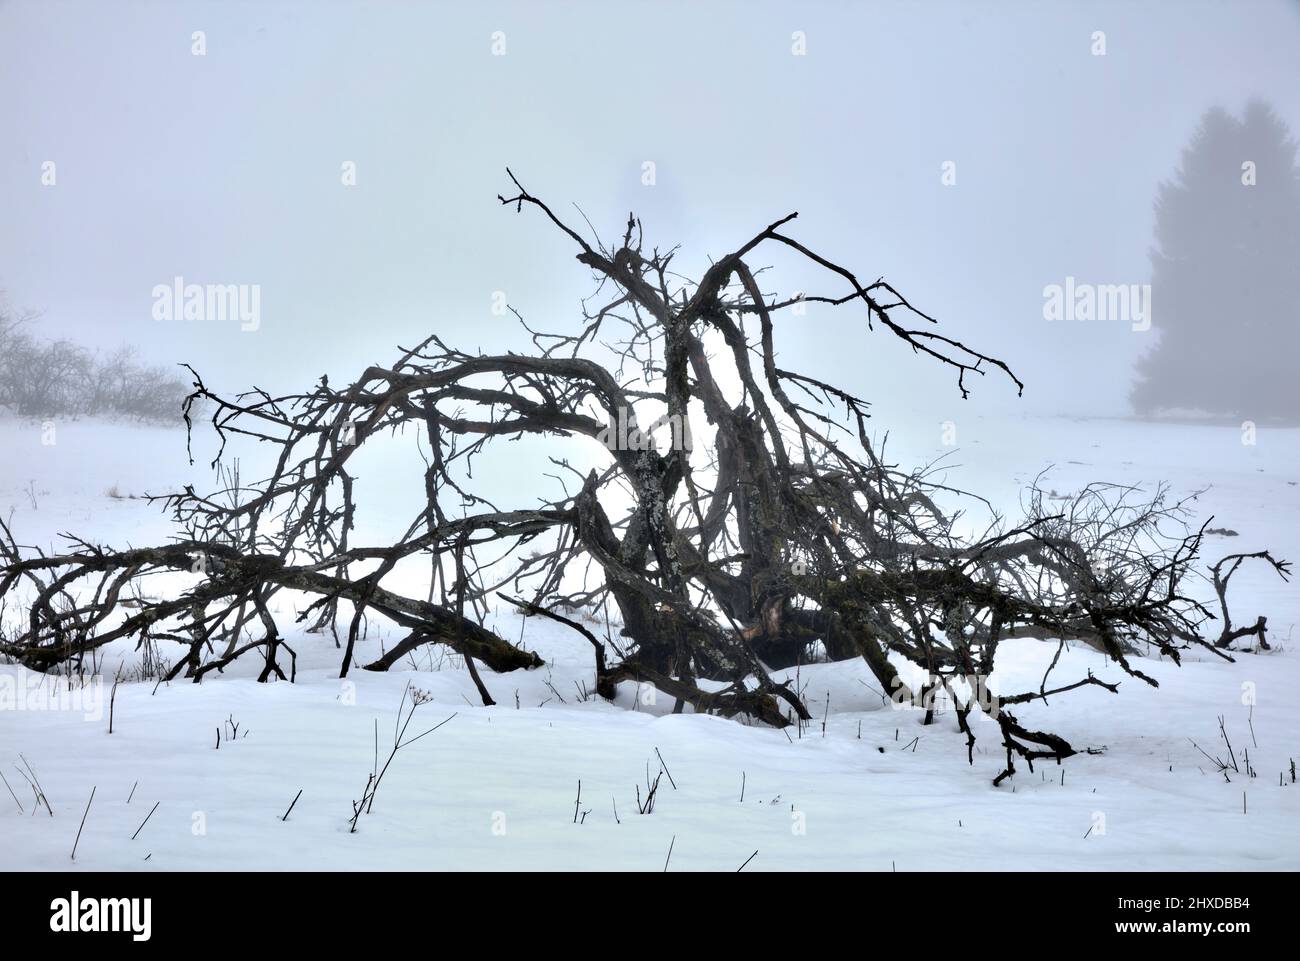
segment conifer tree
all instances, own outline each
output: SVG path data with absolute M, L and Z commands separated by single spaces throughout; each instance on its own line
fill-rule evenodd
M 1140 361 L 1131 400 L 1142 415 L 1186 409 L 1259 421 L 1300 422 L 1300 387 L 1296 386 L 1300 349 L 1300 170 L 1296 164 L 1297 144 L 1283 122 L 1264 102 L 1249 102 L 1240 119 L 1217 107 L 1206 112 L 1173 181 L 1161 184 L 1156 201 L 1155 244 L 1152 253 L 1152 324 L 1157 343 Z

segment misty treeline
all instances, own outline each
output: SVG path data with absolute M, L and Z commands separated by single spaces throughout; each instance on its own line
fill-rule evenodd
M 153 422 L 180 423 L 181 406 L 190 389 L 185 379 L 166 367 L 141 364 L 132 348 L 124 346 L 103 356 L 68 339 L 44 339 L 33 330 L 36 315 L 13 309 L 0 297 L 0 408 L 25 417 L 114 416 Z
M 1252 99 L 1238 118 L 1219 107 L 1206 111 L 1173 179 L 1160 186 L 1156 202 L 1155 244 L 1152 253 L 1152 316 L 1158 343 L 1140 361 L 1131 399 L 1138 413 L 1192 412 L 1252 420 L 1300 423 L 1300 396 L 1295 373 L 1300 350 L 1300 169 L 1297 165 L 1297 143 L 1276 113 L 1262 101 Z
M 866 329 L 951 372 L 962 396 L 987 376 L 1019 391 L 1023 383 L 1005 362 L 954 339 L 883 279 L 870 282 L 796 238 L 790 213 L 716 259 L 696 281 L 677 273 L 675 250 L 648 246 L 633 215 L 610 242 L 574 228 L 512 176 L 505 209 L 540 217 L 572 251 L 595 285 L 574 322 L 553 333 L 517 314 L 531 346 L 525 352 L 490 355 L 449 345 L 435 334 L 343 385 L 324 377 L 301 393 L 218 396 L 196 374 L 186 410 L 206 401 L 225 483 L 215 492 L 187 489 L 159 498 L 177 528 L 168 543 L 119 549 L 75 539 L 58 555 L 29 548 L 0 520 L 0 598 L 28 613 L 0 643 L 0 652 L 41 671 L 76 670 L 101 646 L 122 638 L 172 651 L 162 678 L 201 681 L 240 658 L 255 658 L 261 680 L 294 678 L 297 658 L 276 596 L 291 592 L 305 637 L 332 635 L 347 677 L 373 617 L 398 625 L 404 635 L 363 668 L 383 671 L 428 644 L 459 653 L 484 705 L 502 694 L 501 673 L 543 667 L 542 658 L 489 628 L 489 613 L 501 607 L 552 620 L 590 644 L 594 692 L 612 700 L 620 683 L 654 686 L 675 706 L 783 727 L 812 717 L 791 669 L 811 659 L 861 660 L 882 698 L 919 708 L 924 723 L 956 723 L 972 763 L 977 729 L 996 731 L 1006 759 L 996 783 L 1041 759 L 1060 761 L 1086 748 L 1018 720 L 1022 707 L 1087 687 L 1117 693 L 1119 685 L 1092 675 L 1057 677 L 1071 643 L 1102 650 L 1134 682 L 1155 685 L 1136 658 L 1153 652 L 1176 661 L 1191 647 L 1228 660 L 1243 643 L 1265 644 L 1265 624 L 1206 632 L 1215 615 L 1194 597 L 1205 527 L 1167 493 L 1094 482 L 1063 500 L 1031 487 L 1022 518 L 1002 518 L 980 497 L 944 483 L 929 468 L 901 469 L 868 431 L 868 401 L 807 372 L 781 366 L 778 338 L 806 336 L 803 304 L 858 311 Z M 359 449 L 387 443 L 418 445 L 426 465 L 415 481 L 424 494 L 397 537 L 377 544 L 358 540 L 356 516 L 369 495 L 352 462 Z M 1037 637 L 1057 650 L 1037 689 L 993 692 L 988 682 L 1006 638 Z M 529 435 L 548 438 L 549 459 L 530 475 L 525 460 L 511 459 L 513 504 L 490 503 L 475 458 Z M 781 260 L 819 270 L 827 289 L 786 297 L 764 291 Z M 275 465 L 267 478 L 246 485 L 225 468 L 244 443 L 272 446 Z M 1214 584 L 1226 616 L 1228 580 L 1245 560 L 1269 563 L 1285 578 L 1288 566 L 1263 552 L 1215 567 Z M 412 570 L 427 571 L 427 593 L 402 592 Z

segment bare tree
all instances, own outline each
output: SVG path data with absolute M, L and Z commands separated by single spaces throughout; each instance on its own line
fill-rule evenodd
M 812 302 L 861 311 L 867 324 L 953 372 L 963 398 L 972 378 L 993 373 L 1024 389 L 1007 364 L 951 338 L 884 280 L 867 283 L 786 232 L 796 213 L 779 219 L 715 262 L 696 283 L 673 271 L 674 250 L 645 249 L 640 222 L 630 215 L 616 246 L 585 238 L 512 177 L 503 206 L 537 212 L 571 243 L 596 284 L 576 331 L 549 334 L 528 327 L 532 353 L 488 355 L 456 349 L 434 335 L 339 389 L 326 378 L 302 394 L 217 396 L 196 372 L 186 414 L 206 402 L 223 459 L 229 442 L 249 438 L 277 449 L 275 469 L 263 482 L 202 495 L 189 488 L 163 499 L 183 536 L 168 546 L 117 551 L 79 541 L 56 557 L 21 548 L 2 525 L 0 598 L 25 583 L 35 593 L 26 630 L 2 651 L 45 670 L 116 638 L 150 635 L 183 645 L 172 673 L 199 679 L 251 651 L 263 658 L 262 678 L 283 677 L 287 647 L 267 600 L 285 588 L 314 597 L 297 618 L 320 627 L 347 618 L 340 675 L 349 673 L 368 612 L 381 614 L 410 633 L 368 669 L 383 670 L 426 643 L 444 644 L 462 655 L 485 704 L 492 697 L 474 662 L 500 672 L 542 664 L 483 625 L 496 597 L 575 628 L 594 645 L 597 693 L 609 699 L 624 679 L 653 684 L 683 709 L 748 716 L 779 727 L 810 716 L 797 691 L 771 675 L 819 647 L 832 659 L 861 658 L 892 698 L 926 707 L 940 691 L 955 703 L 957 723 L 973 750 L 972 711 L 996 719 L 1008 760 L 997 782 L 1015 772 L 1015 758 L 1061 760 L 1077 751 L 1061 737 L 1023 727 L 1008 708 L 1086 686 L 1118 689 L 1092 676 L 1053 685 L 1060 650 L 1036 691 L 995 695 L 986 686 L 1002 639 L 1022 635 L 1086 643 L 1108 654 L 1128 675 L 1155 685 L 1130 659 L 1146 646 L 1175 660 L 1191 645 L 1228 657 L 1198 631 L 1210 613 L 1184 590 L 1203 539 L 1168 495 L 1095 483 L 1052 510 L 1035 487 L 1017 524 L 992 513 L 976 535 L 947 500 L 980 499 L 889 463 L 868 434 L 866 401 L 808 374 L 779 366 L 776 326 L 796 305 Z M 352 544 L 358 494 L 348 463 L 358 449 L 409 426 L 421 427 L 428 449 L 423 502 L 400 539 L 378 546 Z M 604 462 L 585 472 L 553 457 L 560 495 L 536 505 L 497 507 L 475 491 L 471 463 L 492 444 L 540 434 L 570 442 L 574 456 L 606 447 Z M 836 290 L 781 299 L 761 290 L 753 260 L 770 249 L 813 264 Z M 118 611 L 126 586 L 163 571 L 196 571 L 202 577 L 180 595 Z M 406 597 L 383 585 L 399 563 L 420 557 L 431 565 L 429 599 Z M 603 641 L 564 612 L 603 606 L 616 610 L 622 631 Z M 919 666 L 927 679 L 914 691 L 899 677 L 898 658 Z M 690 417 L 703 416 L 710 431 L 694 436 Z M 666 424 L 672 437 L 662 445 L 654 433 Z
M 130 347 L 122 347 L 102 359 L 88 349 L 67 339 L 43 340 L 33 335 L 28 325 L 38 314 L 11 310 L 0 294 L 0 406 L 22 416 L 118 415 L 139 420 L 179 423 L 181 409 L 190 387 L 175 371 L 138 363 Z

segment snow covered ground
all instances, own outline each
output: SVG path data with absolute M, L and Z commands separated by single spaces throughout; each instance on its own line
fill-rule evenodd
M 110 678 L 139 662 L 131 645 L 113 645 L 100 658 L 104 687 L 63 695 L 57 709 L 40 710 L 54 682 L 13 665 L 0 665 L 0 766 L 19 803 L 0 784 L 0 869 L 444 869 L 699 869 L 744 870 L 1145 869 L 1300 869 L 1300 784 L 1291 783 L 1291 759 L 1300 760 L 1300 661 L 1292 635 L 1300 614 L 1300 592 L 1264 567 L 1241 569 L 1230 596 L 1238 622 L 1267 614 L 1274 652 L 1238 655 L 1235 664 L 1190 654 L 1183 665 L 1143 660 L 1162 686 L 1151 690 L 1088 649 L 1071 649 L 1057 677 L 1121 680 L 1118 696 L 1090 688 L 1016 711 L 1019 719 L 1105 752 L 1026 770 L 996 789 L 990 783 L 1002 766 L 995 726 L 985 720 L 972 766 L 950 712 L 926 728 L 919 713 L 883 703 L 864 664 L 804 665 L 797 681 L 817 719 L 799 735 L 707 716 L 670 715 L 671 700 L 646 703 L 633 684 L 623 684 L 616 705 L 582 694 L 593 682 L 590 645 L 560 625 L 500 612 L 494 628 L 542 653 L 547 668 L 483 677 L 499 705 L 484 709 L 464 671 L 440 650 L 421 652 L 401 670 L 337 677 L 338 653 L 329 637 L 297 635 L 298 683 L 255 684 L 252 662 L 192 683 L 122 682 L 108 733 Z M 973 418 L 962 423 L 957 454 L 942 446 L 941 425 L 913 425 L 890 440 L 893 457 L 904 464 L 948 453 L 961 484 L 1013 507 L 1021 485 L 1055 462 L 1043 486 L 1065 491 L 1092 480 L 1150 484 L 1168 478 L 1177 495 L 1205 488 L 1197 508 L 1240 536 L 1211 539 L 1207 555 L 1269 547 L 1278 557 L 1300 558 L 1300 432 L 1261 429 L 1252 446 L 1237 429 L 1127 422 Z M 160 542 L 170 531 L 157 509 L 129 496 L 207 480 L 207 472 L 186 466 L 183 433 L 92 422 L 59 424 L 53 442 L 41 425 L 0 419 L 0 508 L 22 542 L 54 547 L 62 530 L 118 545 Z M 349 824 L 378 752 L 382 767 L 407 684 L 431 698 L 416 709 L 408 737 L 456 715 L 435 732 L 400 750 L 385 775 L 370 813 Z M 1027 639 L 1004 643 L 993 687 L 1003 691 L 1035 688 L 1056 646 Z M 1195 745 L 1226 759 L 1220 715 L 1242 770 L 1220 774 Z M 396 634 L 378 626 L 358 654 L 363 664 Z M 31 766 L 53 809 L 37 808 L 23 775 Z M 638 799 L 664 766 L 652 813 L 638 814 Z M 69 856 L 93 788 L 74 863 Z

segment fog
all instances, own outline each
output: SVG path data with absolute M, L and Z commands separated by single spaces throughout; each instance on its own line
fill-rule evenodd
M 870 281 L 882 275 L 954 337 L 1008 362 L 1027 385 L 1022 399 L 1005 378 L 976 378 L 967 408 L 1035 414 L 1122 414 L 1135 360 L 1152 335 L 1128 319 L 1046 319 L 1044 287 L 1068 283 L 1149 284 L 1155 195 L 1210 106 L 1238 111 L 1251 96 L 1264 98 L 1293 130 L 1300 129 L 1300 5 L 1279 3 L 823 4 L 764 3 L 256 4 L 13 3 L 0 6 L 0 280 L 11 305 L 40 311 L 39 331 L 106 349 L 128 342 L 150 363 L 190 362 L 220 388 L 304 386 L 324 371 L 341 378 L 432 333 L 471 351 L 524 346 L 515 318 L 492 311 L 497 291 L 535 327 L 568 330 L 592 284 L 571 243 L 537 215 L 499 206 L 509 168 L 572 225 L 613 240 L 634 210 L 653 245 L 683 245 L 676 267 L 693 275 L 789 211 L 800 212 L 788 233 Z M 865 395 L 883 423 L 960 404 L 952 371 L 924 361 L 882 331 L 867 332 L 861 310 L 812 307 L 780 329 L 781 359 Z M 156 318 L 156 288 L 178 279 L 197 284 L 257 285 L 258 320 Z M 807 269 L 774 259 L 763 286 L 784 296 L 806 288 Z M 813 292 L 842 294 L 822 277 Z
M 156 940 L 192 935 L 195 886 L 172 873 L 241 870 L 241 889 L 290 920 L 339 899 L 297 884 L 257 891 L 249 870 L 881 871 L 1030 871 L 1038 898 L 1081 906 L 1067 917 L 1006 902 L 1003 885 L 963 884 L 943 905 L 1045 943 L 1095 932 L 1248 934 L 1280 889 L 1265 872 L 1299 869 L 1300 595 L 1292 566 L 1300 551 L 1300 0 L 765 2 L 0 0 L 0 719 L 0 746 L 12 745 L 0 799 L 0 867 L 57 872 L 6 903 L 5 922 L 57 933 L 66 913 L 110 927 L 109 905 L 159 897 Z M 1108 894 L 1105 871 L 1239 872 L 1190 902 Z M 132 898 L 83 898 L 88 913 L 62 910 L 88 872 L 131 872 Z M 1088 871 L 1087 886 L 1051 895 L 1042 874 Z M 286 924 L 294 944 L 338 925 Z

